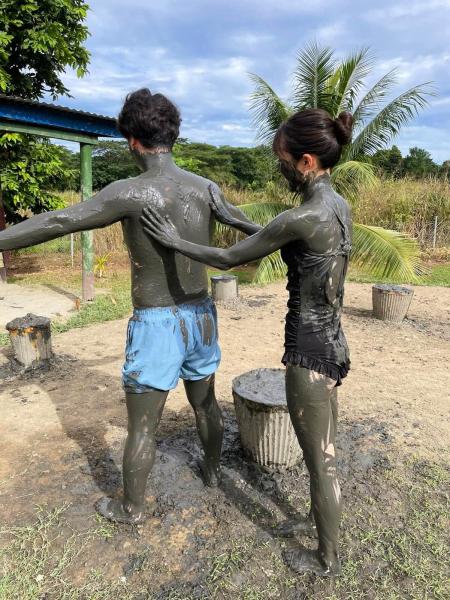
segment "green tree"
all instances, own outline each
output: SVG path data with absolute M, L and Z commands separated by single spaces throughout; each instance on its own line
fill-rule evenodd
M 273 176 L 273 162 L 270 158 L 265 147 L 247 148 L 224 146 L 217 147 L 209 144 L 190 142 L 185 139 L 179 139 L 174 148 L 174 157 L 178 165 L 221 184 L 232 185 L 236 187 L 254 189 L 262 189 Z
M 127 141 L 103 141 L 94 147 L 92 164 L 93 172 L 93 189 L 98 190 L 119 179 L 124 179 L 138 175 L 140 171 L 129 150 Z
M 369 157 L 386 146 L 399 132 L 402 126 L 409 122 L 427 103 L 432 90 L 428 84 L 415 86 L 387 101 L 396 82 L 395 70 L 388 72 L 369 88 L 364 88 L 365 80 L 373 69 L 374 59 L 368 49 L 363 49 L 341 60 L 337 60 L 332 49 L 311 44 L 299 53 L 293 77 L 293 93 L 288 101 L 282 100 L 264 79 L 257 75 L 250 75 L 255 86 L 251 99 L 251 107 L 260 142 L 270 144 L 279 125 L 294 112 L 308 108 L 324 108 L 335 118 L 342 111 L 352 112 L 354 119 L 354 135 L 352 143 L 345 147 L 341 160 L 332 173 L 332 180 L 338 190 L 352 202 L 362 186 L 375 184 L 376 176 Z M 376 276 L 414 279 L 418 266 L 418 246 L 400 233 L 355 223 L 353 261 Z M 279 254 L 262 260 L 256 276 L 257 280 L 267 281 L 285 272 Z M 261 213 L 261 207 L 247 206 L 248 214 Z M 273 208 L 268 204 L 266 209 L 273 215 Z
M 69 93 L 62 81 L 61 76 L 67 67 L 73 68 L 79 77 L 85 75 L 90 55 L 83 45 L 88 35 L 88 31 L 84 23 L 88 9 L 87 3 L 82 0 L 28 0 L 22 3 L 15 0 L 0 0 L 0 20 L 2 27 L 0 34 L 0 91 L 9 95 L 15 95 L 28 99 L 38 99 L 49 93 L 54 99 L 61 95 Z M 63 151 L 56 146 L 27 135 L 8 134 L 0 132 L 0 179 L 4 208 L 0 205 L 0 212 L 5 211 L 9 222 L 20 220 L 25 209 L 35 213 L 55 208 L 58 203 L 57 197 L 48 191 L 57 178 L 65 180 L 71 176 L 70 170 L 65 170 Z
M 4 133 L 0 138 L 0 153 L 12 156 L 12 160 L 8 159 L 2 169 L 0 181 L 2 195 L 5 200 L 5 216 L 7 222 L 14 223 L 34 214 L 63 207 L 64 203 L 57 194 L 52 193 L 52 190 L 68 189 L 73 186 L 75 171 L 67 166 L 67 150 L 60 146 L 53 145 L 48 140 L 38 141 L 31 137 L 23 144 L 23 136 L 13 133 Z
M 232 172 L 236 179 L 239 187 L 253 189 L 255 190 L 264 188 L 267 183 L 274 177 L 273 162 L 265 147 L 261 146 L 254 148 L 231 147 L 226 146 L 219 149 L 228 152 L 231 157 L 231 164 Z
M 438 167 L 434 162 L 429 152 L 423 149 L 416 147 L 414 147 L 409 149 L 409 154 L 404 159 L 403 164 L 404 172 L 409 175 L 416 178 L 421 178 L 438 173 Z
M 398 147 L 394 145 L 391 149 L 378 150 L 372 157 L 372 163 L 380 170 L 382 174 L 397 178 L 401 176 L 403 171 L 403 158 L 401 152 Z
M 439 169 L 439 172 L 443 178 L 448 179 L 450 179 L 450 160 L 445 160 Z
M 195 167 L 195 171 L 202 176 L 215 181 L 221 184 L 235 185 L 237 181 L 232 169 L 232 160 L 230 152 L 226 149 L 225 150 L 209 144 L 192 142 L 185 140 L 179 140 L 174 148 L 174 155 L 177 160 L 194 160 Z

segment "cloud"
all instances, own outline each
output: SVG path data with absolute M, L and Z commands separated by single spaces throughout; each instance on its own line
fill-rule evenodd
M 316 30 L 315 35 L 316 40 L 317 38 L 318 43 L 327 44 L 333 43 L 347 33 L 347 28 L 343 21 L 337 21 L 321 26 Z
M 370 46 L 378 59 L 367 83 L 373 82 L 393 67 L 398 67 L 397 93 L 424 81 L 434 81 L 440 95 L 419 116 L 401 139 L 405 149 L 410 144 L 424 147 L 441 157 L 447 152 L 443 132 L 450 138 L 450 83 L 448 77 L 450 54 L 446 36 L 450 36 L 450 21 L 447 17 L 450 1 L 430 0 L 426 3 L 380 0 L 356 9 L 348 0 L 318 1 L 308 4 L 284 0 L 242 0 L 236 5 L 227 0 L 192 0 L 188 3 L 176 0 L 91 0 L 88 27 L 91 33 L 88 45 L 92 55 L 89 75 L 81 81 L 69 69 L 64 79 L 74 98 L 61 100 L 61 104 L 103 114 L 116 115 L 127 92 L 142 86 L 165 93 L 179 105 L 183 117 L 182 136 L 214 144 L 251 145 L 256 142 L 249 109 L 249 97 L 253 88 L 247 72 L 256 73 L 265 79 L 282 98 L 288 97 L 298 51 L 311 39 L 335 48 L 337 57 L 345 56 L 364 46 Z
M 366 18 L 371 21 L 377 21 L 382 20 L 385 22 L 419 16 L 424 14 L 429 15 L 434 11 L 450 9 L 450 0 L 429 0 L 426 2 L 420 1 L 395 3 L 379 8 L 367 11 Z
M 445 53 L 422 55 L 419 54 L 410 59 L 407 59 L 400 56 L 381 61 L 376 65 L 376 69 L 381 72 L 387 72 L 393 69 L 396 69 L 399 83 L 407 83 L 413 81 L 417 82 L 420 80 L 428 80 L 439 74 L 438 72 L 450 64 L 450 52 Z
M 257 49 L 274 41 L 274 35 L 269 33 L 257 33 L 250 31 L 239 31 L 229 37 L 229 44 L 231 47 L 238 48 L 242 52 L 243 49 Z

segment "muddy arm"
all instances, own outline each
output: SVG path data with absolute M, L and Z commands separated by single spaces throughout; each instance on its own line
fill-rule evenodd
M 227 201 L 223 194 L 217 186 L 211 184 L 209 187 L 210 199 L 210 206 L 217 220 L 224 224 L 239 230 L 248 235 L 252 235 L 262 229 L 262 226 L 250 221 L 240 209 Z
M 19 224 L 9 227 L 0 233 L 0 251 L 17 249 L 42 243 L 70 233 L 104 227 L 113 223 L 125 216 L 127 209 L 127 203 L 120 201 L 118 194 L 120 187 L 117 182 L 106 187 L 89 200 L 64 209 L 40 214 L 33 217 Z
M 224 270 L 267 256 L 290 242 L 300 239 L 306 236 L 311 227 L 301 215 L 294 215 L 293 211 L 286 211 L 281 214 L 265 227 L 258 232 L 235 245 L 227 249 L 221 249 L 200 245 L 181 239 L 175 227 L 168 217 L 164 218 L 151 206 L 144 208 L 141 219 L 145 232 L 161 244 L 167 247 L 174 249 L 195 260 L 212 266 L 219 269 Z

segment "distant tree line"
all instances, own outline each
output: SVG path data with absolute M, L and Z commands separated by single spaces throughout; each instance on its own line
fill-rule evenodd
M 217 182 L 237 187 L 256 190 L 264 188 L 267 182 L 278 176 L 273 161 L 267 149 L 262 146 L 250 148 L 225 146 L 216 147 L 208 144 L 190 142 L 185 139 L 179 139 L 174 148 L 173 152 L 175 161 L 180 167 Z M 123 141 L 103 141 L 93 148 L 93 189 L 97 191 L 115 180 L 136 176 L 140 172 L 129 152 L 127 142 Z M 69 189 L 79 189 L 79 154 L 65 149 L 65 162 L 69 176 L 63 177 L 59 183 L 61 191 Z
M 180 139 L 174 147 L 174 159 L 179 166 L 211 180 L 239 188 L 255 190 L 262 190 L 269 181 L 277 180 L 279 176 L 273 159 L 265 146 L 247 147 L 217 146 Z M 426 150 L 414 146 L 404 158 L 396 145 L 390 149 L 380 150 L 371 157 L 371 162 L 377 169 L 379 175 L 397 178 L 408 176 L 415 178 L 422 178 L 432 175 L 443 175 L 449 177 L 450 161 L 437 165 Z M 139 170 L 128 150 L 126 141 L 102 141 L 93 149 L 93 189 L 98 190 L 114 181 L 138 175 Z M 63 156 L 66 168 L 60 180 L 54 180 L 55 190 L 79 189 L 79 155 L 61 147 L 60 156 Z
M 412 147 L 407 155 L 403 157 L 399 148 L 395 145 L 389 149 L 378 150 L 370 159 L 373 165 L 377 167 L 380 175 L 389 176 L 395 178 L 399 178 L 407 176 L 417 179 L 433 176 L 443 175 L 445 177 L 449 178 L 450 164 L 450 160 L 445 161 L 441 166 L 434 162 L 429 152 L 419 147 Z

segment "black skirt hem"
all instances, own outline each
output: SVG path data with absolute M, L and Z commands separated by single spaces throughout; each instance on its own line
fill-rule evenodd
M 350 369 L 350 359 L 342 366 L 321 362 L 317 359 L 295 351 L 286 351 L 283 356 L 281 362 L 285 365 L 293 365 L 298 366 L 315 371 L 336 381 L 336 386 L 340 386 L 344 377 L 346 377 Z

